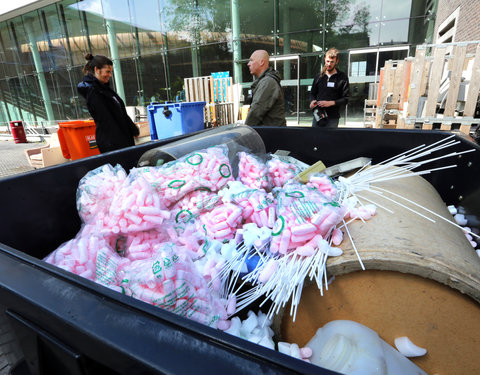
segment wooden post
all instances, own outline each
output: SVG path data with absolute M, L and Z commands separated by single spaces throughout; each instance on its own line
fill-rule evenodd
M 476 50 L 472 70 L 472 75 L 470 80 L 468 92 L 463 115 L 465 117 L 473 117 L 475 110 L 476 105 L 479 94 L 480 86 L 480 44 L 478 44 Z
M 426 48 L 421 46 L 417 46 L 415 59 L 414 62 L 412 79 L 409 86 L 410 91 L 409 93 L 408 100 L 407 117 L 411 116 L 416 117 L 417 112 L 423 73 L 424 69 L 425 58 Z
M 443 72 L 444 68 L 446 48 L 445 47 L 435 48 L 434 55 L 434 60 L 433 60 L 429 84 L 427 100 L 425 107 L 425 116 L 430 117 L 434 116 L 436 111 L 436 106 L 438 98 L 438 93 Z
M 464 61 L 465 59 L 467 46 L 462 46 L 456 45 L 454 51 L 454 58 L 453 65 L 450 77 L 450 82 L 444 112 L 444 116 L 449 117 L 454 116 L 454 114 L 458 98 L 459 89 L 462 76 Z

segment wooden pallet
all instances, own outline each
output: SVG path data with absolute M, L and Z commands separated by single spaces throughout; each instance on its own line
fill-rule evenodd
M 206 127 L 214 127 L 234 123 L 237 119 L 235 112 L 235 92 L 231 77 L 219 78 L 214 78 L 211 76 L 205 76 L 201 77 L 187 78 L 183 81 L 185 82 L 186 102 L 201 101 L 205 101 L 206 105 L 204 111 L 204 118 Z
M 375 122 L 377 110 L 377 101 L 375 100 L 370 100 L 366 99 L 364 103 L 364 126 L 367 128 L 371 128 L 375 126 Z
M 379 91 L 377 99 L 377 109 L 375 127 L 394 126 L 398 128 L 411 128 L 451 130 L 458 130 L 468 135 L 471 130 L 472 125 L 478 125 L 480 120 L 473 118 L 480 88 L 480 45 L 477 41 L 436 45 L 421 45 L 417 46 L 415 57 L 410 57 L 402 61 L 387 61 L 380 73 Z M 469 81 L 468 90 L 465 97 L 465 104 L 461 116 L 457 111 L 460 88 L 463 79 Z M 439 105 L 438 98 L 442 83 L 449 76 L 448 90 L 445 101 Z M 386 110 L 386 105 L 396 105 L 399 110 L 396 121 L 384 116 L 390 114 Z M 475 54 L 467 55 L 468 46 L 476 44 Z

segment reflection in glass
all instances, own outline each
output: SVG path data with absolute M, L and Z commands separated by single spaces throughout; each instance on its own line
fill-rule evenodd
M 230 39 L 231 23 L 231 12 L 230 1 L 220 0 L 198 0 L 198 13 L 200 16 L 197 23 L 198 27 L 200 44 L 211 43 L 219 43 L 228 41 Z
M 125 106 L 137 106 L 140 99 L 139 96 L 140 89 L 138 83 L 135 60 L 131 59 L 121 59 L 121 65 L 125 95 Z
M 130 24 L 129 5 L 127 0 L 102 0 L 103 12 L 107 29 L 112 28 L 112 32 L 108 34 L 110 38 L 115 38 L 110 42 L 111 58 L 117 58 L 117 56 L 114 56 L 113 45 L 115 42 L 118 50 L 118 58 L 128 57 L 136 52 L 136 45 L 132 30 L 132 25 Z
M 87 1 L 77 2 L 68 6 L 70 9 L 78 11 L 82 25 L 82 35 L 86 43 L 84 46 L 86 49 L 85 53 L 91 53 L 94 55 L 99 54 L 109 56 L 108 40 L 102 11 L 102 4 L 100 0 L 89 0 Z M 81 63 L 84 65 L 85 61 L 82 55 Z
M 408 42 L 408 35 L 410 19 L 404 19 L 403 20 L 387 21 L 381 22 L 379 38 L 379 45 L 393 45 L 404 44 Z
M 241 0 L 239 8 L 240 29 L 241 37 L 247 39 L 254 38 L 258 38 L 262 36 L 271 36 L 274 32 L 274 0 L 264 0 L 260 1 L 256 0 Z M 271 48 L 269 52 L 275 52 Z
M 38 10 L 38 14 L 43 30 L 42 38 L 47 42 L 48 49 L 48 53 L 51 57 L 52 63 L 52 68 L 62 67 L 70 64 L 71 59 L 65 36 L 65 30 L 59 14 L 56 5 L 52 5 Z
M 70 74 L 72 84 L 74 89 L 73 96 L 73 101 L 75 106 L 78 113 L 78 118 L 87 119 L 91 117 L 88 111 L 85 98 L 78 94 L 76 88 L 78 83 L 82 81 L 84 75 L 82 71 L 83 66 L 78 66 L 71 69 Z
M 169 97 L 167 91 L 167 85 L 165 77 L 165 67 L 162 55 L 151 55 L 149 56 L 144 56 L 139 59 L 138 63 L 143 73 L 143 91 L 145 105 L 151 102 L 163 102 L 169 100 Z
M 184 78 L 193 77 L 192 62 L 192 56 L 190 48 L 180 49 L 172 50 L 168 52 L 169 78 L 169 86 L 168 86 L 170 90 L 169 95 L 172 99 L 174 97 L 177 91 L 181 90 L 184 83 Z
M 52 73 L 51 79 L 54 83 L 56 97 L 52 101 L 57 107 L 62 119 L 74 119 L 80 117 L 76 103 L 76 94 L 77 96 L 76 88 L 77 82 L 73 80 L 69 70 L 65 69 L 59 69 Z
M 279 3 L 278 32 L 285 33 L 308 30 L 318 30 L 323 29 L 324 23 L 324 12 L 323 10 L 324 2 L 316 0 L 303 0 L 294 2 L 289 0 L 280 0 Z
M 210 75 L 214 72 L 219 72 L 228 71 L 231 77 L 233 73 L 233 67 L 231 57 L 231 53 L 229 47 L 227 43 L 220 43 L 218 44 L 211 44 L 200 47 L 201 71 L 201 75 Z
M 414 13 L 414 8 L 420 8 L 424 13 L 425 7 L 425 0 L 413 0 L 414 5 L 412 5 L 412 0 L 404 0 L 400 1 L 394 0 L 383 0 L 382 9 L 382 21 L 390 20 L 394 19 L 403 18 L 408 18 L 413 11 Z
M 30 50 L 28 47 L 28 40 L 26 35 L 26 31 L 23 26 L 22 19 L 19 17 L 17 17 L 12 20 L 7 22 L 9 35 L 11 42 L 11 46 L 13 54 L 15 67 L 18 75 L 23 73 L 24 74 L 32 73 L 34 69 L 33 68 L 33 62 L 31 56 Z

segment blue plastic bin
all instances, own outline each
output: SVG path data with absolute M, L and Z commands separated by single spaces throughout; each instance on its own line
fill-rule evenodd
M 200 102 L 165 103 L 164 104 L 154 103 L 147 106 L 148 116 L 151 138 L 152 140 L 163 139 L 176 136 L 198 131 L 204 129 L 204 108 L 206 103 L 204 101 Z

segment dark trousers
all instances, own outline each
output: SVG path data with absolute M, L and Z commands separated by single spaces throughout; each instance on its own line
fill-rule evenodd
M 312 127 L 331 128 L 337 128 L 339 123 L 339 118 L 333 118 L 327 117 L 329 118 L 323 118 L 319 121 L 317 122 L 314 117 L 313 119 L 312 122 Z

